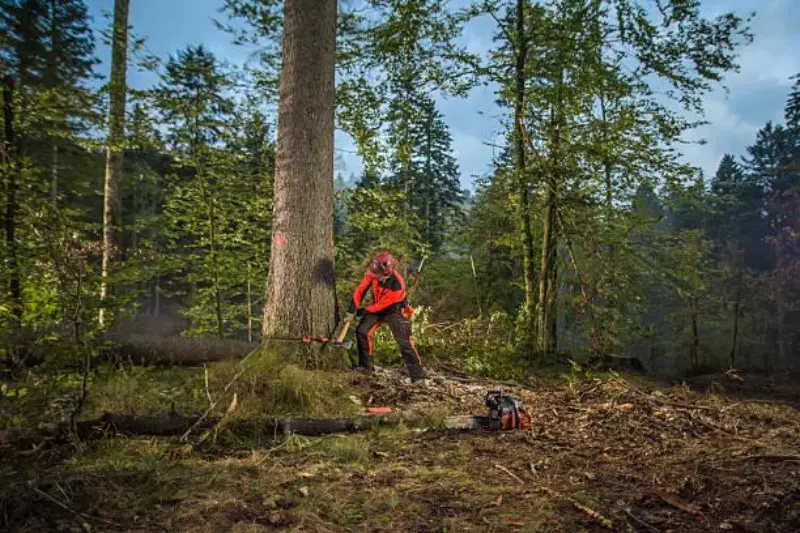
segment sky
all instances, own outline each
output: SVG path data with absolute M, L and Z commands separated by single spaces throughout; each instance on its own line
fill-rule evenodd
M 687 136 L 687 140 L 705 140 L 705 145 L 687 144 L 682 149 L 686 161 L 701 168 L 707 177 L 712 176 L 723 154 L 745 155 L 745 147 L 753 144 L 757 130 L 768 121 L 782 122 L 784 105 L 792 83 L 790 76 L 800 73 L 800 0 L 702 0 L 702 8 L 707 16 L 732 11 L 743 16 L 750 12 L 756 12 L 752 25 L 755 41 L 740 51 L 740 72 L 729 74 L 724 81 L 726 88 L 718 87 L 705 97 L 706 120 L 711 124 L 696 129 Z M 247 51 L 231 44 L 229 35 L 216 28 L 212 20 L 225 17 L 218 11 L 224 0 L 131 0 L 130 22 L 136 35 L 145 37 L 148 52 L 164 58 L 189 45 L 202 44 L 220 57 L 232 63 L 241 63 L 247 59 Z M 461 170 L 461 187 L 473 190 L 475 178 L 489 174 L 496 140 L 501 133 L 501 121 L 504 111 L 496 106 L 493 89 L 480 86 L 464 99 L 438 99 L 438 104 L 453 137 L 453 148 Z M 465 29 L 462 42 L 473 52 L 484 52 L 492 45 L 493 25 L 489 18 L 474 20 Z M 362 166 L 351 139 L 342 132 L 337 132 L 335 142 L 338 171 L 347 176 L 360 173 Z M 113 0 L 86 0 L 98 30 L 108 24 L 103 14 L 113 10 Z M 144 88 L 151 86 L 155 80 L 153 74 L 134 71 L 128 72 L 131 87 Z M 100 46 L 96 53 L 103 63 L 97 68 L 100 74 L 108 75 L 110 52 L 106 46 Z M 454 0 L 454 5 L 462 4 L 465 0 Z

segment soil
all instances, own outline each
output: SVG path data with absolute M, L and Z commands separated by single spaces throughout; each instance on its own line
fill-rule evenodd
M 114 439 L 24 455 L 4 453 L 0 466 L 0 482 L 18 489 L 6 492 L 0 526 L 10 531 L 201 531 L 218 532 L 317 531 L 502 531 L 577 532 L 581 531 L 790 533 L 800 531 L 800 428 L 797 375 L 763 376 L 718 376 L 666 388 L 616 375 L 522 386 L 472 378 L 450 370 L 437 373 L 425 384 L 407 384 L 401 375 L 380 368 L 374 375 L 352 375 L 353 398 L 364 406 L 387 406 L 414 419 L 429 417 L 428 427 L 391 428 L 355 435 L 312 438 L 294 437 L 279 443 L 225 444 L 193 448 L 174 439 Z M 521 399 L 534 424 L 526 431 L 483 432 L 442 429 L 441 420 L 448 415 L 486 415 L 485 393 L 498 388 Z

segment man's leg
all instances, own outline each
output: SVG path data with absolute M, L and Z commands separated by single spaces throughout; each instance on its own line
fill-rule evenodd
M 376 329 L 383 323 L 377 315 L 371 314 L 365 314 L 356 330 L 357 348 L 359 360 L 358 367 L 368 368 L 372 369 L 372 363 L 371 359 L 373 352 L 373 346 L 372 337 Z
M 402 356 L 408 369 L 412 382 L 425 378 L 425 372 L 421 365 L 421 360 L 411 337 L 411 322 L 403 316 L 402 312 L 398 311 L 392 313 L 384 318 L 385 322 L 390 326 L 393 335 L 400 348 Z

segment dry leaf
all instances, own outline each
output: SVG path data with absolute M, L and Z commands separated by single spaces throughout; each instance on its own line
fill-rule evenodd
M 304 486 L 298 489 L 299 491 L 303 497 L 308 497 L 309 493 L 309 491 L 307 487 Z

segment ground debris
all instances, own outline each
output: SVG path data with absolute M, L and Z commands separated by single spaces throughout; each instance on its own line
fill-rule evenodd
M 292 531 L 615 531 L 697 533 L 728 530 L 752 533 L 793 533 L 800 530 L 800 418 L 793 403 L 702 392 L 681 386 L 664 386 L 614 375 L 532 384 L 505 384 L 466 375 L 451 364 L 447 369 L 430 370 L 427 384 L 411 384 L 402 373 L 379 367 L 374 374 L 353 376 L 344 397 L 350 404 L 391 408 L 392 415 L 424 422 L 417 429 L 408 423 L 347 435 L 312 437 L 293 436 L 277 446 L 272 442 L 221 449 L 213 455 L 195 449 L 179 454 L 175 438 L 112 438 L 84 442 L 78 452 L 55 459 L 49 471 L 37 464 L 31 474 L 25 472 L 37 458 L 6 453 L 0 463 L 0 481 L 11 488 L 1 513 L 13 519 L 11 531 L 49 531 L 66 518 L 73 528 L 82 519 L 96 531 L 270 531 L 290 526 Z M 485 393 L 500 389 L 520 399 L 533 419 L 530 431 L 460 431 L 446 426 L 448 417 L 486 416 Z M 40 495 L 45 512 L 22 511 L 24 498 L 31 495 L 21 480 L 35 476 L 37 487 L 69 508 L 70 512 Z M 96 513 L 97 508 L 121 527 L 108 527 Z

